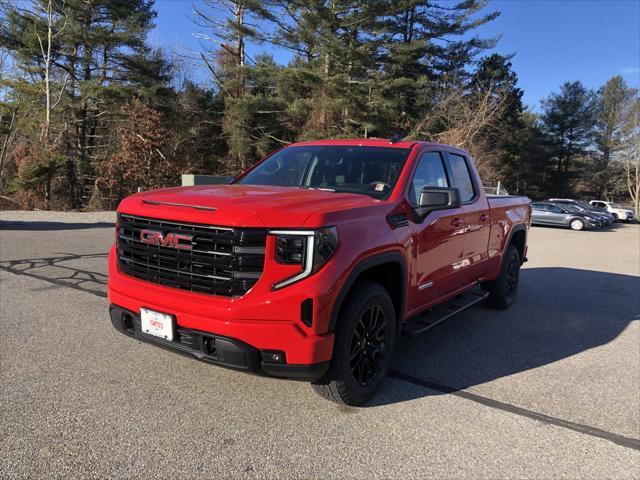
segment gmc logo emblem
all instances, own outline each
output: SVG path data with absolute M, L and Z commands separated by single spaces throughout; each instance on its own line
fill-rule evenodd
M 147 244 L 167 247 L 186 250 L 191 250 L 193 246 L 189 243 L 180 243 L 183 242 L 191 242 L 193 238 L 192 236 L 173 233 L 162 234 L 162 232 L 151 230 L 146 230 L 144 229 L 140 231 L 140 241 Z

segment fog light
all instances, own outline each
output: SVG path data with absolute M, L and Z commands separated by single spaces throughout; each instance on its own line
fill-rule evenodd
M 265 363 L 276 363 L 280 364 L 285 363 L 285 356 L 284 352 L 280 351 L 262 351 L 261 353 L 262 361 Z
M 133 325 L 133 318 L 128 313 L 124 313 L 122 317 L 123 325 L 126 330 L 130 330 L 134 328 Z
M 211 338 L 205 338 L 203 342 L 204 352 L 204 353 L 208 355 L 212 355 L 216 353 L 215 339 Z

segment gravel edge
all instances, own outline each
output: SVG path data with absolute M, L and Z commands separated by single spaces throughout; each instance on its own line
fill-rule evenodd
M 106 222 L 115 223 L 115 211 L 87 212 L 73 212 L 51 211 L 28 211 L 10 210 L 8 211 L 0 211 L 0 222 L 47 222 L 70 223 L 99 223 Z

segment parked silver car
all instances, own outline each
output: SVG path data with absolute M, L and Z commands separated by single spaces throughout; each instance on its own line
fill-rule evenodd
M 594 216 L 582 212 L 570 206 L 564 205 L 560 205 L 547 202 L 536 202 L 531 204 L 532 210 L 532 225 L 549 225 L 566 227 L 577 231 L 589 228 L 597 228 L 602 225 L 602 220 Z
M 603 211 L 584 201 L 571 199 L 563 199 L 554 198 L 547 200 L 547 202 L 563 206 L 571 206 L 578 209 L 586 215 L 594 216 L 600 218 L 604 219 L 607 225 L 615 222 L 616 218 L 611 214 L 605 211 Z

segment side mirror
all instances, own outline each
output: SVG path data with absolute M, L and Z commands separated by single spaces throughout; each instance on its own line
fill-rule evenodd
M 461 204 L 459 190 L 455 188 L 435 187 L 425 187 L 420 191 L 419 205 L 414 211 L 418 222 L 422 222 L 430 212 L 440 210 L 459 208 Z

